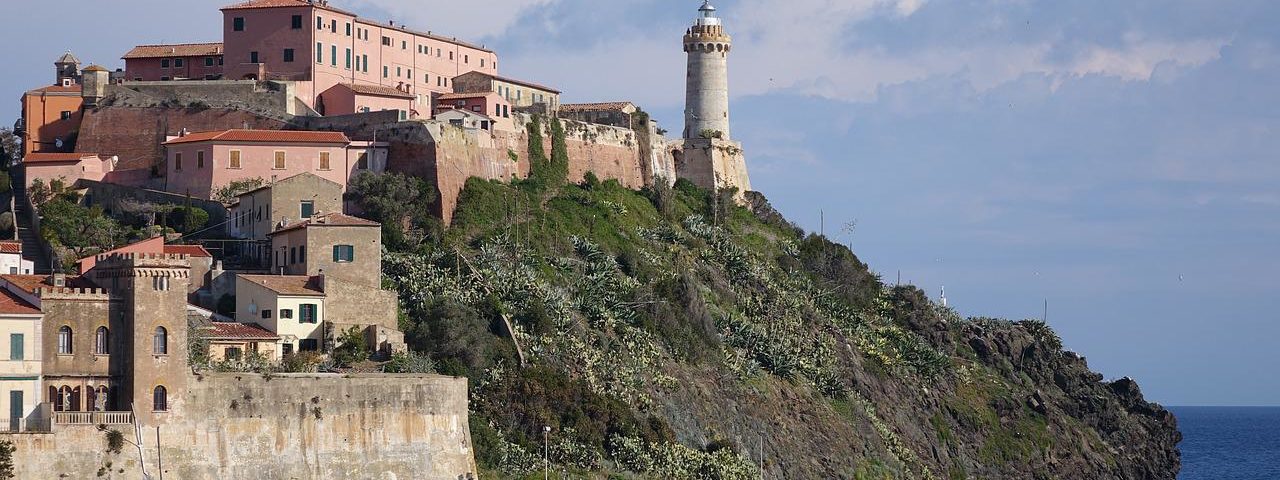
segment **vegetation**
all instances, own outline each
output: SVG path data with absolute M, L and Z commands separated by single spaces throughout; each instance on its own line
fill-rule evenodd
M 127 242 L 136 237 L 137 232 L 122 226 L 103 212 L 100 207 L 85 207 L 64 195 L 46 202 L 40 207 L 42 236 L 56 249 L 64 248 L 78 258 L 102 251 Z
M 0 443 L 0 480 L 6 480 L 15 478 L 15 466 L 13 460 L 13 455 L 17 449 L 11 440 L 2 440 Z
M 212 196 L 213 200 L 228 204 L 234 203 L 239 195 L 243 194 L 261 187 L 265 184 L 265 179 L 259 178 L 236 180 L 215 189 Z
M 382 224 L 384 244 L 393 249 L 414 250 L 425 242 L 439 237 L 441 226 L 432 213 L 432 207 L 438 197 L 437 190 L 423 179 L 393 172 L 384 173 L 364 172 L 354 177 L 350 183 L 347 198 L 355 202 L 363 217 Z
M 369 359 L 370 355 L 362 330 L 358 327 L 353 326 L 342 333 L 338 339 L 338 344 L 330 354 L 336 364 L 343 367 L 349 367 Z

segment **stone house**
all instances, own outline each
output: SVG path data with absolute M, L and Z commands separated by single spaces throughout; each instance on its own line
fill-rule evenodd
M 272 359 L 278 361 L 281 356 L 296 352 L 319 352 L 325 349 L 325 333 L 324 329 L 326 296 L 318 278 L 298 275 L 255 275 L 239 274 L 236 281 L 236 321 L 242 323 L 256 323 L 278 336 L 278 348 L 273 349 L 280 354 Z
M 469 110 L 463 109 L 446 109 L 437 114 L 433 119 L 469 131 L 474 131 L 478 130 L 492 133 L 496 128 L 497 120 L 486 115 Z
M 552 88 L 541 85 L 512 78 L 499 76 L 494 72 L 473 71 L 457 76 L 454 80 L 454 93 L 479 93 L 492 92 L 496 93 L 508 102 L 515 108 L 534 108 L 543 113 L 555 112 L 558 108 L 560 103 L 559 99 L 561 92 Z
M 639 109 L 633 102 L 605 102 L 598 103 L 562 104 L 558 111 L 558 116 L 563 119 L 570 119 L 588 123 L 608 125 L 624 128 L 636 128 L 633 124 L 633 116 Z
M 285 225 L 320 214 L 339 213 L 344 210 L 343 185 L 310 173 L 303 173 L 241 194 L 230 208 L 229 220 L 227 224 L 228 235 L 234 238 L 254 241 L 241 249 L 241 254 L 254 260 L 259 264 L 266 266 L 271 253 L 271 246 L 267 236 L 279 225 Z
M 485 116 L 494 130 L 514 131 L 514 124 L 511 118 L 512 104 L 495 92 L 477 92 L 475 93 L 456 93 L 442 95 L 436 98 L 435 119 L 444 120 L 440 115 L 456 110 L 464 110 Z
M 211 253 L 200 245 L 178 245 L 166 244 L 163 235 L 150 238 L 77 260 L 79 274 L 84 275 L 94 268 L 98 259 L 106 255 L 129 253 L 158 255 L 162 254 L 175 255 L 185 255 L 188 261 L 190 272 L 187 288 L 188 292 L 193 298 L 198 291 L 206 288 L 210 281 L 209 274 L 213 267 L 213 257 Z

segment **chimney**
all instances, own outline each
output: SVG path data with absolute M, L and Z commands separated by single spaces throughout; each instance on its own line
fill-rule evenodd
M 321 292 L 325 291 L 326 282 L 326 278 L 325 274 L 324 269 L 319 269 L 317 277 L 318 286 Z
M 180 138 L 187 136 L 189 132 L 188 129 L 184 127 L 179 131 L 178 136 Z
M 54 287 L 60 287 L 58 288 L 66 287 L 66 277 L 65 273 L 55 273 L 52 275 L 51 282 Z

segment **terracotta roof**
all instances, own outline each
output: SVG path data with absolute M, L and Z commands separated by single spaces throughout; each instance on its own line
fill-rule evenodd
M 0 253 L 7 254 L 22 254 L 22 243 L 18 241 L 0 241 Z
M 437 101 L 442 101 L 485 97 L 489 95 L 497 95 L 497 93 L 491 92 L 474 92 L 472 93 L 451 93 L 443 94 L 437 97 Z
M 72 152 L 68 153 L 52 152 L 33 152 L 24 156 L 22 162 L 27 164 L 36 163 L 51 163 L 78 162 L 88 158 L 99 159 L 98 154 L 92 153 L 78 153 Z
M 468 116 L 472 116 L 480 118 L 486 120 L 493 120 L 493 118 L 481 113 L 476 112 L 469 110 L 465 108 L 446 108 L 439 112 L 434 116 L 439 117 L 448 113 L 453 112 L 459 112 L 464 114 Z
M 109 70 L 99 65 L 94 64 L 87 67 L 82 70 L 88 72 L 109 72 Z
M 584 111 L 623 111 L 629 108 L 637 108 L 632 102 L 602 102 L 600 103 L 589 103 L 567 104 L 561 104 L 558 110 L 567 112 Z
M 55 63 L 73 63 L 77 64 L 81 63 L 79 59 L 73 54 L 69 51 L 65 52 Z
M 34 293 L 37 288 L 49 288 L 53 287 L 48 275 L 14 275 L 0 275 L 0 278 L 29 293 Z M 72 275 L 66 276 L 66 286 L 72 288 L 98 288 L 94 284 L 84 277 Z
M 12 292 L 5 288 L 0 288 L 0 314 L 40 314 L 41 310 Z
M 211 253 L 209 252 L 203 247 L 199 245 L 165 245 L 163 250 L 165 254 L 182 254 L 191 257 L 212 257 Z
M 207 43 L 166 44 L 140 45 L 135 47 L 124 55 L 122 59 L 156 58 L 167 57 L 210 56 L 223 55 L 223 44 L 219 42 L 211 42 Z
M 79 95 L 82 91 L 82 86 L 78 84 L 74 84 L 70 86 L 55 85 L 47 86 L 31 90 L 27 92 L 28 94 L 47 93 L 52 93 L 56 94 L 60 93 L 67 94 L 74 94 Z
M 376 85 L 362 84 L 342 84 L 357 94 L 396 97 L 410 99 L 416 98 L 414 95 L 404 92 L 393 87 Z
M 168 145 L 209 141 L 234 142 L 289 143 L 320 143 L 347 144 L 351 141 L 341 132 L 278 130 L 250 130 L 235 129 L 229 130 L 191 133 L 164 143 Z
M 268 234 L 271 235 L 302 228 L 308 228 L 314 226 L 340 226 L 344 227 L 357 226 L 371 226 L 376 227 L 381 225 L 376 222 L 339 213 L 328 213 L 286 225 Z
M 220 340 L 278 340 L 279 336 L 255 323 L 251 323 L 219 322 L 215 321 L 210 323 L 208 334 L 208 338 Z
M 492 78 L 493 80 L 520 85 L 556 94 L 560 94 L 560 91 L 543 85 L 516 79 L 478 71 L 472 71 L 458 76 L 475 75 L 481 75 Z
M 251 275 L 241 274 L 237 276 L 281 295 L 302 296 L 324 296 L 324 292 L 319 289 L 318 282 L 310 276 L 260 275 Z

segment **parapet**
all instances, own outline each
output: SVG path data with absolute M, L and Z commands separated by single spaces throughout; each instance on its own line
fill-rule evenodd
M 35 295 L 43 300 L 55 299 L 76 300 L 109 300 L 110 296 L 106 289 L 98 288 L 82 288 L 60 287 L 38 287 L 35 291 Z

